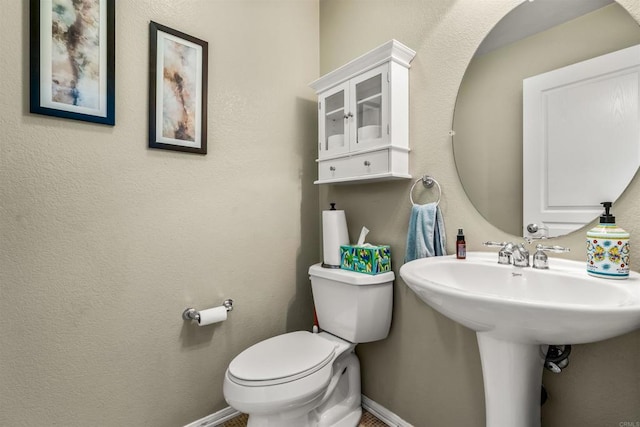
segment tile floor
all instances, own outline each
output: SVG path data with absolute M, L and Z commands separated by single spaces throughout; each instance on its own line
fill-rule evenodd
M 358 427 L 388 427 L 387 424 L 378 419 L 373 415 L 367 411 L 363 411 L 363 414 Z M 244 427 L 247 425 L 247 421 L 248 415 L 242 414 L 228 421 L 221 425 L 221 427 Z

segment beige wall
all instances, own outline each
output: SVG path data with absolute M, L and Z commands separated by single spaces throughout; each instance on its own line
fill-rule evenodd
M 315 99 L 306 83 L 393 37 L 418 51 L 411 73 L 411 169 L 415 176 L 432 173 L 443 187 L 442 203 L 451 251 L 455 229 L 464 226 L 470 250 L 481 250 L 480 241 L 514 238 L 490 226 L 471 206 L 456 174 L 449 133 L 458 86 L 473 52 L 490 29 L 519 0 L 322 0 L 319 15 L 316 1 L 159 0 L 117 2 L 117 125 L 113 128 L 28 114 L 27 101 L 28 2 L 0 0 L 0 72 L 0 125 L 0 334 L 0 425 L 181 425 L 225 407 L 221 391 L 222 377 L 229 360 L 248 345 L 278 333 L 307 326 L 312 315 L 306 267 L 319 258 L 318 210 L 332 200 L 347 210 L 352 240 L 363 224 L 371 229 L 370 241 L 392 243 L 396 274 L 402 262 L 409 210 L 408 182 L 319 187 L 314 186 L 316 125 Z M 363 368 L 363 392 L 416 426 L 483 426 L 482 376 L 474 334 L 424 306 L 398 278 L 396 283 L 392 332 L 386 341 L 358 346 Z M 146 149 L 148 23 L 150 19 L 210 41 L 209 155 L 200 156 Z M 552 396 L 544 411 L 544 427 L 575 425 L 599 427 L 640 420 L 640 332 L 604 342 L 575 347 L 571 366 L 560 376 L 544 376 Z M 229 296 L 237 303 L 227 322 L 207 329 L 185 325 L 179 317 L 183 307 L 216 305 Z M 640 185 L 636 180 L 617 204 L 617 221 L 634 235 L 639 235 Z M 572 258 L 580 259 L 584 230 L 554 242 L 575 248 Z M 623 2 L 640 19 L 640 6 L 633 0 Z M 417 189 L 416 198 L 427 201 L 430 192 Z M 632 265 L 640 265 L 640 252 L 635 252 Z
M 241 350 L 264 338 L 311 325 L 312 309 L 307 267 L 318 260 L 318 191 L 314 184 L 317 124 L 314 93 L 306 85 L 318 76 L 318 4 L 316 0 L 130 0 L 117 2 L 116 127 L 111 127 L 28 114 L 28 2 L 0 0 L 0 223 L 0 426 L 180 426 L 226 407 L 222 393 L 222 380 L 228 362 Z M 209 153 L 205 156 L 147 149 L 148 23 L 152 20 L 209 41 Z M 186 305 L 201 308 L 219 305 L 226 297 L 235 299 L 235 309 L 222 325 L 198 328 L 179 318 Z
M 410 73 L 410 122 L 411 170 L 415 178 L 425 174 L 433 175 L 443 187 L 442 206 L 448 237 L 448 251 L 453 251 L 456 229 L 463 226 L 469 250 L 485 250 L 480 242 L 488 240 L 512 240 L 516 237 L 502 232 L 486 222 L 470 203 L 457 175 L 449 136 L 457 91 L 468 63 L 485 35 L 520 0 L 320 0 L 321 72 L 325 73 L 391 38 L 396 38 L 417 51 Z M 358 346 L 363 374 L 363 393 L 416 426 L 425 427 L 460 426 L 484 426 L 484 403 L 480 362 L 474 334 L 427 307 L 398 278 L 394 294 L 394 314 L 391 333 L 387 340 Z M 552 397 L 543 410 L 543 426 L 548 427 L 577 425 L 587 427 L 618 426 L 621 421 L 640 421 L 640 331 L 604 342 L 575 346 L 570 367 L 560 375 L 545 373 L 544 381 Z M 370 242 L 392 244 L 394 268 L 396 274 L 402 263 L 410 206 L 407 194 L 412 181 L 343 186 L 322 186 L 320 193 L 321 208 L 333 201 L 346 210 L 352 241 L 363 224 L 370 229 Z M 617 203 L 616 212 L 618 222 L 634 236 L 640 235 L 640 182 L 636 179 Z M 585 229 L 553 242 L 572 248 L 571 258 L 583 260 Z M 640 4 L 634 0 L 623 0 L 621 4 L 640 20 Z M 436 198 L 429 190 L 419 189 L 413 197 L 425 202 Z M 636 271 L 640 265 L 640 249 L 631 258 Z
M 640 44 L 640 27 L 623 7 L 615 3 L 599 10 L 473 59 L 466 72 L 457 98 L 453 126 L 456 133 L 454 137 L 454 149 L 456 165 L 465 189 L 477 209 L 490 222 L 506 232 L 516 235 L 522 234 L 522 83 L 523 79 L 634 45 Z

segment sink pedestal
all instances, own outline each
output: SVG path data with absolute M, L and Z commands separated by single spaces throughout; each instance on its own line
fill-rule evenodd
M 506 341 L 493 337 L 490 332 L 477 332 L 477 338 L 481 358 L 485 393 L 486 427 L 541 427 L 540 409 L 542 374 L 544 363 L 544 357 L 538 344 L 526 344 Z

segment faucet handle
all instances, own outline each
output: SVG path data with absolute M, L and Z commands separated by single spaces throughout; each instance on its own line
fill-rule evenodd
M 539 243 L 536 247 L 537 250 L 533 258 L 533 268 L 542 269 L 548 269 L 548 257 L 545 252 L 563 253 L 571 251 L 570 249 L 565 247 L 557 246 L 546 246 Z
M 496 247 L 501 249 L 498 252 L 498 264 L 511 264 L 513 247 L 513 243 L 504 242 L 500 242 L 488 241 L 483 243 L 483 245 L 489 247 Z
M 557 253 L 563 253 L 570 252 L 570 248 L 560 246 L 556 245 L 552 246 L 546 246 L 538 243 L 536 247 L 537 251 L 545 251 Z
M 499 242 L 491 241 L 488 241 L 481 243 L 485 246 L 490 247 L 494 247 L 503 248 L 506 244 L 507 246 L 507 242 Z

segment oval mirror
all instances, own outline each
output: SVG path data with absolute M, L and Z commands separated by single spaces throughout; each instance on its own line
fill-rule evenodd
M 579 229 L 602 213 L 600 202 L 617 200 L 638 170 L 640 155 L 639 103 L 640 99 L 640 27 L 634 18 L 620 5 L 610 0 L 536 0 L 523 2 L 503 18 L 486 37 L 468 66 L 459 90 L 453 120 L 453 145 L 456 167 L 466 193 L 478 211 L 492 224 L 510 234 L 528 237 L 558 236 Z

